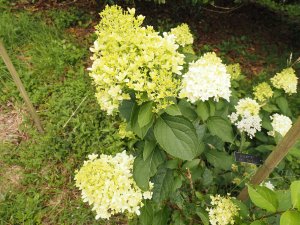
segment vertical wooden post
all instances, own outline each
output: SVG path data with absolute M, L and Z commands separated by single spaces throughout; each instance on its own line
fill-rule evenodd
M 287 154 L 291 147 L 295 144 L 298 139 L 300 139 L 300 116 L 295 123 L 288 132 L 283 138 L 273 151 L 268 157 L 264 163 L 256 172 L 252 177 L 250 181 L 250 184 L 258 185 L 267 178 L 274 169 L 282 160 Z M 245 187 L 241 192 L 238 197 L 238 199 L 243 201 L 247 200 L 249 196 L 247 187 Z
M 9 57 L 1 40 L 0 41 L 0 54 L 10 73 L 17 87 L 21 94 L 22 98 L 23 98 L 28 109 L 32 117 L 37 128 L 40 133 L 44 133 L 40 120 L 30 100 L 22 83 L 17 72 L 14 67 Z

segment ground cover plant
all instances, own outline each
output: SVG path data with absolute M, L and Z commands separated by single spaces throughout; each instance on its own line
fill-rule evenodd
M 86 69 L 91 66 L 88 49 L 97 36 L 88 34 L 78 40 L 69 33 L 86 29 L 94 18 L 87 13 L 79 15 L 76 9 L 68 11 L 33 13 L 12 10 L 8 7 L 1 16 L 0 34 L 42 119 L 46 132 L 44 136 L 37 133 L 25 113 L 23 127 L 17 132 L 22 132 L 17 139 L 1 143 L 1 181 L 0 221 L 4 224 L 123 224 L 131 223 L 146 224 L 172 223 L 176 224 L 206 224 L 208 211 L 217 219 L 216 209 L 224 210 L 223 206 L 232 209 L 232 216 L 244 214 L 243 221 L 250 222 L 257 220 L 256 224 L 272 224 L 285 211 L 292 208 L 298 208 L 297 203 L 286 202 L 278 207 L 273 201 L 261 204 L 253 201 L 254 205 L 273 212 L 269 214 L 254 207 L 250 208 L 250 217 L 246 216 L 246 209 L 241 210 L 241 205 L 236 205 L 233 199 L 256 168 L 248 164 L 232 164 L 233 160 L 229 156 L 233 151 L 240 148 L 242 138 L 237 129 L 232 125 L 233 132 L 238 135 L 232 144 L 217 137 L 207 137 L 211 131 L 206 128 L 205 149 L 199 158 L 190 162 L 179 160 L 164 150 L 160 143 L 153 150 L 151 140 L 144 144 L 137 135 L 144 133 L 138 127 L 142 120 L 137 119 L 132 133 L 113 111 L 111 117 L 101 111 L 93 93 L 103 91 L 99 86 L 95 89 Z M 99 172 L 105 162 L 114 173 L 102 173 L 118 179 L 121 172 L 124 177 L 123 182 L 116 182 L 126 186 L 128 177 L 134 167 L 145 166 L 145 170 L 137 169 L 143 176 L 134 172 L 134 177 L 130 181 L 134 187 L 131 194 L 137 196 L 131 205 L 138 207 L 128 215 L 118 214 L 107 219 L 94 220 L 96 215 L 87 204 L 82 203 L 79 192 L 74 184 L 94 179 L 91 173 L 85 174 L 89 166 L 99 166 Z M 232 74 L 239 71 L 231 51 L 232 48 L 249 64 L 261 58 L 248 52 L 251 39 L 247 37 L 235 37 L 215 43 L 202 44 L 195 47 L 197 55 L 191 49 L 191 35 L 185 35 L 182 40 L 188 40 L 187 45 L 180 47 L 173 56 L 181 62 L 181 53 L 185 54 L 183 75 L 189 71 L 188 63 L 194 60 L 205 59 L 204 53 L 217 50 L 217 56 L 212 53 L 206 55 L 216 60 L 217 65 L 233 64 L 226 68 Z M 164 121 L 170 117 L 180 118 L 187 123 L 196 116 L 193 126 L 198 123 L 198 131 L 206 126 L 212 113 L 220 113 L 219 104 L 226 105 L 226 101 L 220 99 L 217 104 L 211 99 L 204 104 L 187 102 L 172 104 L 169 114 L 160 116 Z M 280 203 L 282 198 L 289 200 L 289 188 L 296 199 L 298 182 L 289 185 L 299 178 L 299 166 L 296 148 L 279 167 L 270 179 Z M 237 95 L 236 102 L 244 96 L 253 97 L 251 83 L 255 86 L 267 80 L 287 67 L 285 62 L 290 52 L 283 53 L 284 57 L 276 58 L 275 50 L 266 49 L 270 52 L 268 62 L 277 64 L 276 68 L 272 67 L 250 80 L 241 75 L 239 79 L 230 82 L 233 88 L 232 95 Z M 1 63 L 1 89 L 4 93 L 1 97 L 1 116 L 13 111 L 10 102 L 19 102 L 17 111 L 25 110 L 5 66 Z M 123 97 L 131 97 L 122 102 L 120 110 L 128 110 L 134 103 L 135 111 L 142 106 L 131 101 L 134 92 L 139 91 L 138 102 L 148 101 L 149 97 L 153 96 L 154 104 L 163 107 L 175 100 L 171 98 L 166 101 L 158 100 L 153 88 L 148 90 L 149 95 L 144 95 L 139 89 L 139 82 L 134 82 L 127 87 Z M 256 133 L 252 140 L 247 136 L 241 150 L 264 156 L 268 155 L 272 146 L 276 145 L 276 139 L 269 135 Z M 298 94 L 289 95 L 278 91 L 269 80 L 269 85 L 278 96 L 272 98 L 270 112 L 264 112 L 263 119 L 271 112 L 275 121 L 277 117 L 275 113 L 282 113 L 278 103 L 277 97 L 285 96 L 290 104 L 290 112 L 283 113 L 294 120 L 299 113 L 297 105 Z M 174 51 L 172 39 L 162 39 L 161 34 L 166 31 L 179 35 L 178 30 L 170 31 L 177 26 L 177 22 L 159 20 L 153 25 L 161 31 L 160 35 L 155 34 L 153 29 L 148 31 L 154 42 L 158 40 L 170 44 L 170 51 Z M 157 168 L 158 173 L 148 181 L 148 177 L 155 174 L 147 170 L 148 160 L 144 161 L 148 154 L 155 157 L 157 165 L 167 158 L 170 162 Z M 263 187 L 254 187 L 253 191 L 254 195 L 271 194 Z M 207 155 L 208 148 L 214 157 L 222 153 L 222 163 L 216 162 Z M 126 204 L 117 202 L 114 209 L 127 211 Z M 293 210 L 284 214 L 287 219 L 297 217 L 297 213 Z M 166 190 L 157 186 L 160 179 L 170 178 L 160 186 L 170 188 Z M 148 200 L 141 203 L 141 198 L 147 199 L 151 198 L 157 202 L 165 198 L 161 205 Z M 121 91 L 112 89 L 108 94 L 118 96 Z M 127 156 L 122 155 L 123 161 L 118 156 L 125 148 Z M 119 102 L 113 102 L 112 108 L 117 111 Z M 157 122 L 159 110 L 157 108 L 153 114 Z M 129 116 L 124 113 L 123 118 L 131 124 Z M 241 61 L 241 71 L 245 73 L 244 61 Z M 174 96 L 174 90 L 166 89 L 167 93 Z M 180 116 L 182 108 L 190 112 Z M 88 182 L 81 189 L 94 186 Z M 231 112 L 235 112 L 235 104 L 229 107 Z M 115 163 L 124 165 L 119 171 Z M 148 152 L 141 154 L 147 144 Z M 268 97 L 258 95 L 256 100 Z M 198 64 L 194 63 L 190 68 L 197 68 Z M 211 200 L 210 195 L 218 193 L 222 196 L 215 195 Z M 204 123 L 205 111 L 209 114 Z M 93 51 L 97 54 L 98 49 L 95 45 Z M 9 183 L 9 189 L 1 185 Z M 154 67 L 159 71 L 159 62 Z M 100 161 L 95 154 L 102 155 Z M 135 163 L 130 155 L 136 156 Z M 272 216 L 275 207 L 277 215 Z M 173 85 L 177 78 L 169 82 Z M 140 212 L 139 218 L 133 215 Z M 194 35 L 196 29 L 190 29 Z M 257 89 L 266 87 L 262 84 Z M 114 191 L 121 187 L 116 185 Z M 238 217 L 234 223 L 239 224 Z M 218 63 L 222 56 L 222 64 Z M 268 182 L 266 186 L 273 188 Z M 204 133 L 198 132 L 197 137 Z M 186 26 L 178 27 L 184 30 Z M 123 41 L 123 46 L 129 45 Z M 86 166 L 82 167 L 84 159 Z M 145 103 L 141 105 L 151 107 Z M 226 196 L 229 191 L 232 195 Z M 252 68 L 247 73 L 251 74 Z M 161 190 L 161 195 L 156 194 Z M 98 99 L 104 96 L 98 95 Z M 146 188 L 148 183 L 150 190 Z

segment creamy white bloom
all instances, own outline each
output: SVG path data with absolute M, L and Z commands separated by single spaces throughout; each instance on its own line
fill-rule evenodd
M 101 154 L 99 159 L 97 154 L 88 155 L 89 160 L 85 161 L 80 170 L 76 172 L 75 178 L 77 187 L 82 191 L 82 197 L 84 202 L 88 202 L 93 207 L 92 210 L 96 211 L 96 219 L 102 218 L 103 219 L 108 219 L 113 215 L 119 213 L 133 214 L 140 215 L 140 208 L 143 206 L 142 199 L 152 199 L 152 193 L 153 183 L 149 182 L 150 189 L 144 192 L 137 186 L 133 178 L 132 171 L 133 173 L 133 165 L 134 157 L 131 155 L 127 155 L 125 151 L 114 156 Z
M 209 100 L 209 98 L 213 98 L 214 101 L 219 101 L 219 98 L 225 98 L 228 102 L 231 95 L 230 85 L 231 87 L 230 78 L 230 74 L 227 74 L 226 67 L 221 60 L 214 52 L 204 54 L 198 61 L 189 64 L 189 69 L 187 73 L 183 75 L 182 86 L 181 91 L 178 97 L 184 98 L 186 97 L 189 101 L 193 103 L 198 100 L 205 101 Z
M 232 200 L 233 198 L 228 195 L 228 196 L 223 197 L 219 195 L 215 195 L 217 196 L 210 196 L 211 200 L 211 203 L 212 207 L 206 209 L 208 212 L 209 217 L 209 221 L 211 225 L 223 225 L 234 224 L 235 222 L 234 218 L 238 216 L 238 211 L 240 210 L 237 205 L 234 204 Z
M 260 107 L 258 103 L 254 100 L 249 98 L 243 98 L 245 99 L 240 99 L 237 105 L 235 106 L 236 112 L 228 116 L 231 121 L 240 131 L 240 132 L 244 132 L 252 139 L 255 135 L 256 132 L 261 130 L 261 124 L 262 120 L 259 116 Z
M 274 186 L 270 181 L 266 181 L 268 182 L 264 182 L 260 185 L 263 186 L 264 186 L 270 189 L 270 190 L 274 190 L 275 187 Z
M 275 136 L 275 132 L 277 132 L 281 134 L 281 136 L 286 136 L 284 135 L 288 132 L 292 125 L 292 122 L 290 118 L 286 116 L 282 115 L 276 113 L 270 117 L 272 121 L 271 124 L 273 128 L 273 130 L 268 132 L 269 135 L 271 136 Z
M 248 114 L 253 115 L 257 115 L 259 114 L 260 106 L 254 99 L 248 98 L 243 98 L 242 100 L 241 98 L 235 107 L 236 110 L 238 115 L 243 115 Z

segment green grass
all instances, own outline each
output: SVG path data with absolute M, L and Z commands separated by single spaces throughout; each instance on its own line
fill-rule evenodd
M 91 211 L 80 199 L 80 194 L 74 186 L 74 171 L 79 168 L 83 161 L 89 153 L 101 153 L 112 154 L 126 148 L 126 143 L 119 138 L 117 129 L 119 120 L 115 118 L 108 118 L 101 112 L 94 96 L 94 88 L 86 70 L 86 63 L 88 55 L 88 48 L 92 41 L 91 36 L 87 36 L 84 41 L 80 43 L 61 29 L 62 21 L 68 20 L 71 26 L 75 16 L 67 17 L 65 11 L 56 12 L 56 20 L 50 20 L 51 24 L 46 24 L 54 13 L 50 11 L 46 18 L 41 14 L 31 14 L 27 12 L 9 12 L 8 10 L 0 14 L 0 35 L 32 101 L 38 112 L 45 130 L 45 135 L 39 135 L 26 114 L 22 130 L 30 137 L 27 141 L 23 141 L 18 145 L 7 143 L 0 143 L 0 164 L 4 166 L 0 170 L 0 175 L 9 176 L 8 171 L 17 165 L 20 170 L 21 178 L 17 183 L 10 183 L 11 178 L 3 179 L 1 186 L 8 182 L 10 188 L 1 193 L 0 204 L 0 224 L 100 224 L 94 220 L 94 215 Z M 1 106 L 11 101 L 16 105 L 22 106 L 22 100 L 2 60 L 0 66 L 0 89 L 4 92 L 0 96 Z M 82 101 L 82 104 L 72 118 L 71 116 Z M 89 14 L 84 16 L 89 19 Z

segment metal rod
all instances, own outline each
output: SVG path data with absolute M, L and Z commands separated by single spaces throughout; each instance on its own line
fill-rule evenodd
M 299 117 L 292 127 L 275 148 L 273 152 L 269 155 L 265 162 L 256 172 L 252 177 L 250 181 L 250 184 L 258 185 L 263 181 L 272 173 L 276 166 L 280 163 L 290 150 L 300 137 L 300 117 Z M 245 201 L 249 198 L 247 186 L 240 193 L 237 198 L 240 200 Z

